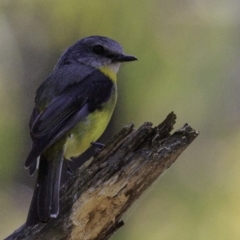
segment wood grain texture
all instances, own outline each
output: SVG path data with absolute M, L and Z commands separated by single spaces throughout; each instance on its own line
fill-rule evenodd
M 23 225 L 6 239 L 54 239 L 58 240 L 62 239 L 77 240 L 107 240 L 117 229 L 123 225 L 121 218 L 128 209 L 155 180 L 167 169 L 174 163 L 177 158 L 193 140 L 197 137 L 199 133 L 186 124 L 180 129 L 171 134 L 176 118 L 175 113 L 170 113 L 164 121 L 156 127 L 152 127 L 152 124 L 148 122 L 144 123 L 139 129 L 135 130 L 133 123 L 125 127 L 109 141 L 99 154 L 93 157 L 82 166 L 77 171 L 61 189 L 60 213 L 57 219 L 52 219 L 47 223 L 42 223 L 37 225 L 33 228 L 27 228 Z

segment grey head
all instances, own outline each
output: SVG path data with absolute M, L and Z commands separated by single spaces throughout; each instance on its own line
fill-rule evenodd
M 94 67 L 95 68 L 99 68 L 108 65 L 116 66 L 116 71 L 118 70 L 120 63 L 125 62 L 137 60 L 137 58 L 133 56 L 124 54 L 123 49 L 119 43 L 109 38 L 101 36 L 92 36 L 81 39 L 67 49 L 62 55 L 59 60 L 54 69 L 60 68 L 66 65 L 73 64 L 78 64 L 78 63 Z

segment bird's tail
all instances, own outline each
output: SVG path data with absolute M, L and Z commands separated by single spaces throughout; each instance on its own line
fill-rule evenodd
M 63 157 L 61 152 L 57 156 L 49 158 L 48 156 L 41 155 L 40 160 L 38 174 L 36 185 L 34 191 L 33 196 L 27 218 L 26 222 L 26 226 L 32 226 L 40 222 L 47 222 L 51 218 L 56 218 L 59 212 L 59 194 L 61 177 Z

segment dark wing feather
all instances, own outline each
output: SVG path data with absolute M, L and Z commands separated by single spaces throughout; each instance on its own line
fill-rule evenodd
M 37 115 L 33 114 L 34 118 L 31 122 L 31 134 L 33 141 L 32 149 L 25 163 L 25 167 L 30 167 L 35 164 L 37 157 L 39 156 L 48 148 L 59 139 L 79 122 L 83 119 L 90 113 L 101 107 L 102 103 L 106 102 L 110 97 L 113 88 L 113 84 L 111 80 L 96 69 L 91 75 L 89 75 L 83 80 L 69 86 L 63 91 L 61 95 L 54 99 L 44 111 Z

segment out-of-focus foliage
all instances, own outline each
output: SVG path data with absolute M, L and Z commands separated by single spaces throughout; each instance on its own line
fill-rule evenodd
M 174 1 L 114 0 L 69 1 L 61 0 L 44 1 L 38 0 L 1 0 L 0 5 L 0 140 L 0 238 L 5 237 L 22 224 L 25 220 L 31 197 L 34 179 L 30 179 L 27 172 L 22 167 L 31 145 L 28 130 L 28 122 L 34 102 L 34 93 L 39 85 L 50 72 L 63 50 L 80 38 L 91 35 L 103 35 L 113 38 L 122 44 L 126 52 L 136 55 L 140 61 L 123 66 L 119 75 L 119 100 L 111 124 L 110 137 L 126 124 L 133 121 L 138 126 L 145 121 L 151 121 L 157 125 L 173 109 L 178 115 L 177 128 L 187 122 L 201 132 L 199 138 L 190 146 L 157 184 L 133 208 L 126 216 L 126 225 L 112 237 L 113 240 L 128 239 L 149 240 L 192 239 L 196 240 L 215 239 L 240 239 L 240 212 L 239 208 L 240 196 L 240 149 L 240 109 L 239 50 L 240 2 L 231 0 L 207 0 Z

